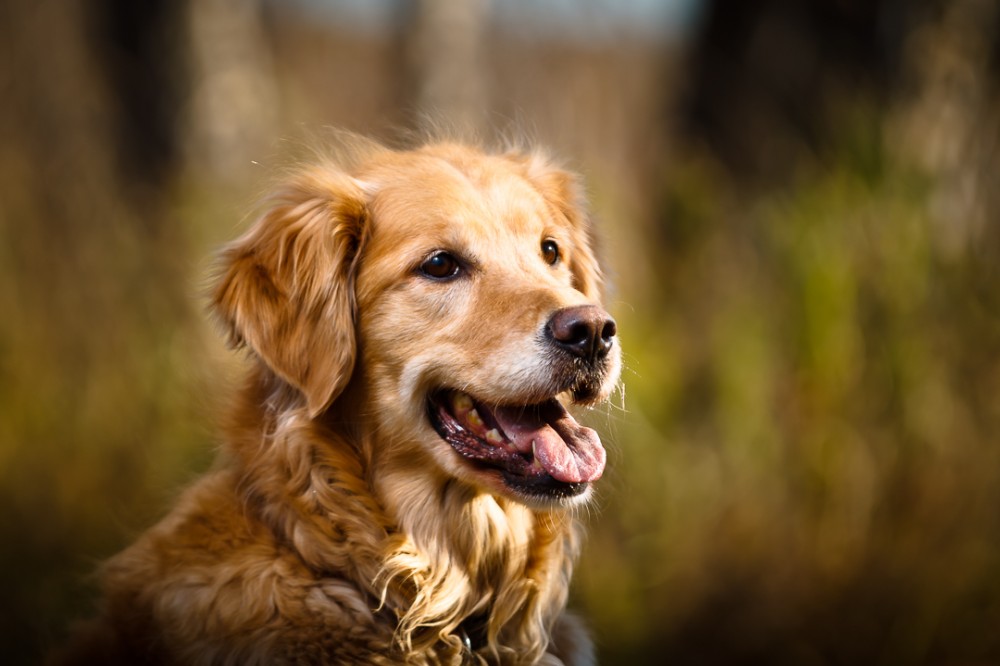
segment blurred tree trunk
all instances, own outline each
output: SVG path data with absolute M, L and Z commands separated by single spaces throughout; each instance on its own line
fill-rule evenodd
M 703 26 L 693 49 L 691 73 L 685 104 L 683 133 L 705 143 L 737 179 L 782 180 L 802 157 L 821 150 L 829 137 L 830 123 L 846 98 L 870 94 L 880 101 L 891 78 L 902 27 L 911 8 L 927 0 L 915 0 L 908 5 L 888 0 L 710 0 L 707 4 Z
M 139 3 L 128 0 L 94 0 L 89 6 L 91 13 L 83 18 L 89 22 L 89 46 L 94 54 L 95 75 L 103 81 L 109 100 L 112 137 L 116 155 L 116 176 L 128 196 L 145 198 L 137 203 L 144 208 L 149 204 L 149 197 L 162 197 L 176 173 L 180 161 L 179 121 L 186 97 L 188 75 L 184 21 L 188 5 L 185 0 L 145 0 Z M 149 223 L 156 218 L 152 216 L 139 221 Z
M 488 104 L 482 53 L 486 22 L 489 18 L 486 0 L 470 0 L 459 2 L 451 0 L 416 0 L 409 18 L 408 42 L 406 50 L 410 71 L 415 79 L 415 94 L 416 110 L 426 120 L 433 117 L 435 121 L 461 134 L 476 134 L 486 128 L 485 110 Z
M 1000 163 L 1000 99 L 997 83 L 997 55 L 1000 51 L 997 34 L 1000 29 L 1000 8 L 995 0 L 953 0 L 934 12 L 928 12 L 909 34 L 904 44 L 901 60 L 902 87 L 889 130 L 894 153 L 919 165 L 934 178 L 931 211 L 939 247 L 949 256 L 959 255 L 974 247 L 987 231 L 988 222 L 1000 213 L 1000 193 L 995 181 L 996 170 Z
M 5 101 L 0 110 L 0 140 L 7 202 L 33 218 L 34 224 L 9 229 L 27 244 L 58 245 L 69 259 L 105 233 L 114 233 L 114 221 L 127 217 L 155 242 L 163 231 L 162 201 L 178 168 L 178 118 L 182 104 L 185 72 L 180 25 L 185 3 L 153 0 L 139 4 L 113 0 L 98 0 L 94 2 L 10 0 L 4 4 L 2 26 L 5 56 L 0 62 Z M 23 259 L 40 257 L 33 247 L 24 247 Z
M 192 3 L 189 14 L 190 54 L 192 73 L 192 97 L 187 129 L 187 154 L 193 167 L 208 172 L 213 178 L 232 183 L 245 181 L 255 160 L 271 145 L 277 124 L 279 100 L 272 59 L 262 22 L 261 7 L 258 2 L 243 0 L 200 0 Z

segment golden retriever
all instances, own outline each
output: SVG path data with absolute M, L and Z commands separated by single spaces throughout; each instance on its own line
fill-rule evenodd
M 606 453 L 595 431 L 579 425 L 566 408 L 606 401 L 619 380 L 620 354 L 615 322 L 599 305 L 601 281 L 578 179 L 537 152 L 512 150 L 492 152 L 439 140 L 403 150 L 354 139 L 350 149 L 287 174 L 248 233 L 223 251 L 212 306 L 236 345 L 248 348 L 254 366 L 228 420 L 226 447 L 214 469 L 184 493 L 170 514 L 102 568 L 103 610 L 62 657 L 67 664 L 592 664 L 593 646 L 579 622 L 564 610 L 580 536 L 573 508 L 587 501 L 605 466 Z

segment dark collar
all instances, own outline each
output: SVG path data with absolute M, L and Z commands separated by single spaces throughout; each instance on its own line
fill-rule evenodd
M 484 613 L 466 618 L 456 629 L 455 633 L 461 640 L 466 649 L 469 653 L 473 653 L 486 646 L 488 637 L 487 626 L 487 617 Z

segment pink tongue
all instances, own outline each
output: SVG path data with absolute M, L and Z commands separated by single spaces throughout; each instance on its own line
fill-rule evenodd
M 519 407 L 496 407 L 493 413 L 499 425 L 518 450 L 523 453 L 534 451 L 535 458 L 548 474 L 558 481 L 569 483 L 589 482 L 601 478 L 606 460 L 606 453 L 596 432 L 577 423 L 558 401 L 552 400 L 539 406 L 527 408 Z

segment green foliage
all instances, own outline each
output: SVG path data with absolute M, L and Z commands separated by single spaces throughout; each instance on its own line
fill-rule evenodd
M 705 162 L 692 161 L 671 176 L 659 226 L 648 230 L 652 279 L 631 289 L 632 310 L 619 315 L 629 362 L 625 410 L 608 427 L 619 447 L 612 486 L 579 576 L 582 600 L 599 631 L 608 663 L 936 663 L 943 659 L 992 660 L 1000 654 L 1000 557 L 992 545 L 1000 538 L 1000 457 L 994 439 L 1000 423 L 1000 294 L 996 291 L 997 238 L 980 238 L 959 257 L 940 248 L 938 221 L 928 213 L 934 183 L 868 146 L 863 151 L 848 152 L 781 192 L 738 194 Z

